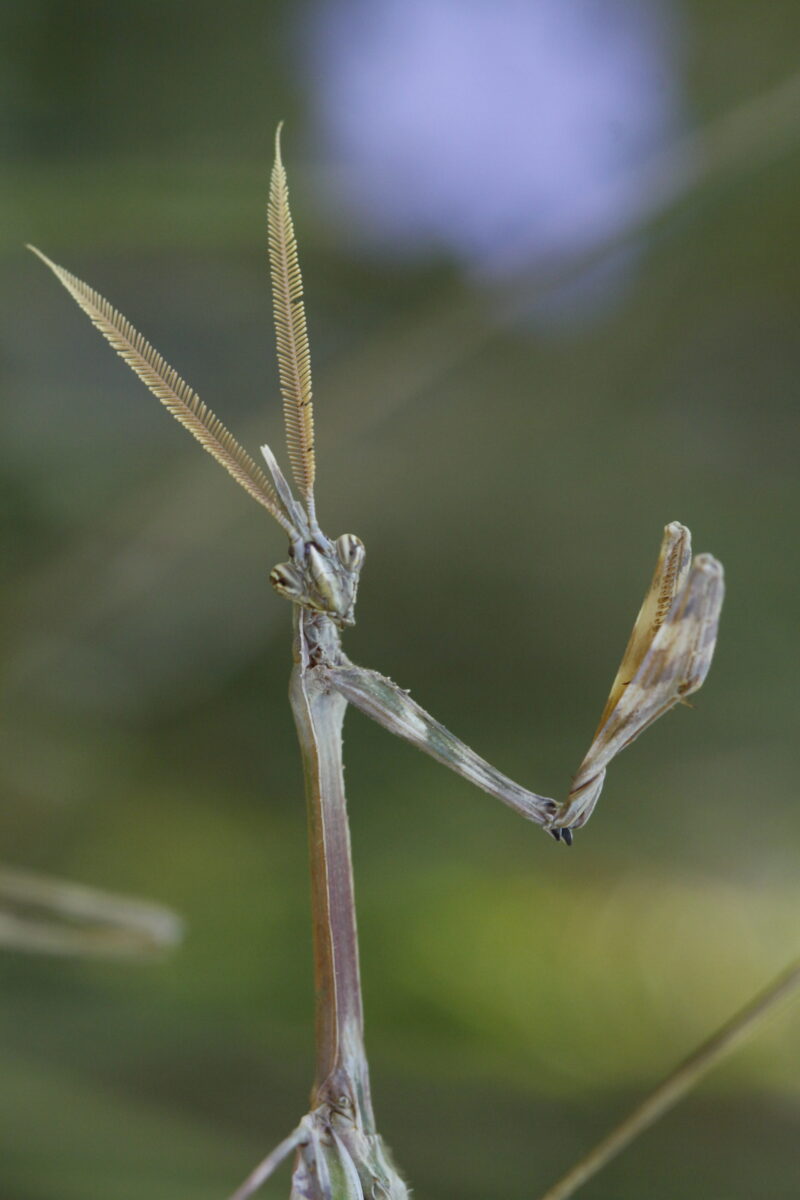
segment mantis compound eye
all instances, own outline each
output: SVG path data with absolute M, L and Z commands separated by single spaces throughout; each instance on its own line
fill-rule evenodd
M 304 596 L 304 589 L 302 577 L 299 571 L 290 563 L 282 563 L 273 568 L 270 573 L 270 581 L 274 589 L 280 594 L 285 596 L 291 600 L 297 600 Z
M 337 539 L 335 545 L 338 556 L 343 565 L 353 572 L 359 571 L 365 558 L 365 549 L 363 544 L 357 536 L 350 534 L 344 534 Z

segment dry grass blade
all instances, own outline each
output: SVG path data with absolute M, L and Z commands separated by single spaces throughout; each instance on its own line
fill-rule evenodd
M 288 452 L 294 478 L 309 508 L 309 515 L 313 516 L 313 490 L 315 475 L 314 434 L 310 358 L 303 298 L 303 290 L 294 231 L 289 205 L 287 180 L 281 157 L 279 125 L 276 133 L 275 158 L 271 179 L 268 209 L 268 240 L 281 394 L 283 402 Z
M 81 280 L 53 262 L 34 246 L 27 247 L 48 266 L 110 344 L 168 410 L 232 476 L 250 495 L 267 509 L 291 536 L 292 527 L 267 476 L 193 390 L 132 325 L 129 321 L 98 293 Z
M 651 1125 L 682 1099 L 706 1074 L 754 1032 L 780 1005 L 800 989 L 800 959 L 791 964 L 682 1063 L 635 1108 L 632 1112 L 542 1196 L 539 1200 L 567 1200 Z

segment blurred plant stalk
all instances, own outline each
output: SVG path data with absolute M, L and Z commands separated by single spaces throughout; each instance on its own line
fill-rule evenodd
M 109 893 L 75 883 L 4 866 L 0 871 L 0 947 L 28 952 L 70 956 L 135 957 L 152 955 L 178 944 L 182 934 L 182 923 L 176 914 L 161 906 L 136 898 Z

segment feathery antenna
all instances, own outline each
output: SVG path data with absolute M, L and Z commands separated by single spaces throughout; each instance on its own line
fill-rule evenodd
M 209 408 L 203 403 L 194 391 L 132 325 L 129 321 L 98 293 L 81 280 L 53 262 L 34 246 L 28 245 L 29 249 L 47 265 L 113 348 L 171 413 L 257 502 L 263 505 L 292 537 L 297 535 L 269 479 Z
M 283 401 L 288 453 L 294 478 L 305 502 L 311 522 L 315 523 L 313 488 L 315 476 L 314 433 L 310 358 L 303 300 L 303 290 L 294 231 L 289 205 L 287 180 L 281 157 L 280 140 L 282 122 L 277 128 L 275 142 L 275 159 L 271 179 L 268 209 L 268 240 L 281 394 Z

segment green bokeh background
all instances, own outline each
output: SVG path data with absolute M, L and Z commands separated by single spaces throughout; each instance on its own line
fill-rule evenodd
M 0 1195 L 5 1200 L 220 1200 L 304 1112 L 313 1071 L 311 957 L 301 776 L 287 701 L 290 614 L 266 580 L 285 549 L 281 532 L 162 412 L 21 244 L 32 240 L 110 297 L 161 349 L 249 448 L 282 442 L 264 251 L 264 202 L 275 122 L 282 118 L 306 283 L 316 378 L 320 512 L 328 532 L 357 531 L 369 551 L 349 655 L 390 675 L 502 770 L 544 793 L 562 796 L 592 734 L 668 520 L 681 519 L 725 565 L 729 588 L 716 663 L 692 713 L 679 709 L 614 764 L 598 814 L 570 851 L 352 712 L 346 742 L 369 1048 L 378 1121 L 417 1194 L 429 1200 L 532 1199 L 647 1088 L 797 952 L 800 825 L 797 785 L 800 292 L 800 133 L 765 126 L 732 166 L 693 187 L 647 234 L 633 287 L 607 317 L 557 333 L 497 320 L 503 297 L 472 293 L 447 261 L 387 264 L 358 257 L 346 216 L 329 211 L 310 150 L 308 91 L 291 49 L 306 6 L 287 3 L 6 3 L 2 14 L 4 182 L 0 286 L 3 316 L 2 480 L 5 550 L 0 850 L 7 863 L 167 903 L 187 921 L 185 944 L 160 962 L 140 965 L 0 956 Z M 691 1098 L 580 1194 L 592 1199 L 798 1196 L 800 1017 L 795 1006 L 708 1080 Z M 765 92 L 798 69 L 800 7 L 688 1 L 688 104 L 697 128 Z M 286 1196 L 285 1172 L 263 1195 Z

